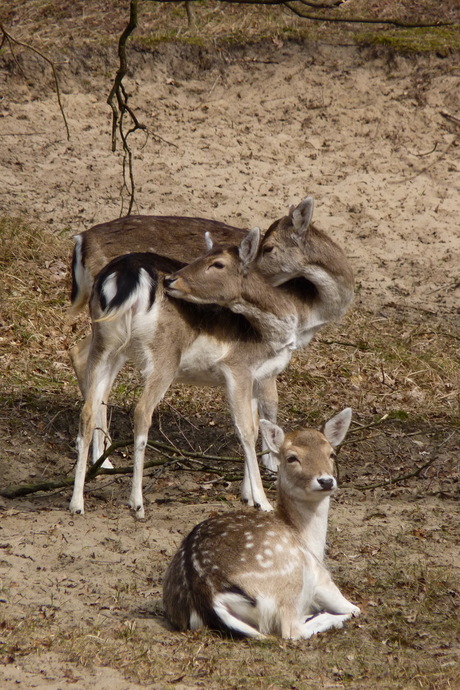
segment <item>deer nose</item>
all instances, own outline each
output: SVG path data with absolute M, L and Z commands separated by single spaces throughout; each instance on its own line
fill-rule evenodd
M 334 485 L 334 479 L 331 477 L 321 477 L 317 479 L 318 483 L 321 487 L 321 489 L 325 491 L 329 491 L 333 489 Z
M 173 276 L 165 276 L 164 279 L 164 286 L 167 288 L 171 287 L 171 285 L 175 282 L 176 278 Z

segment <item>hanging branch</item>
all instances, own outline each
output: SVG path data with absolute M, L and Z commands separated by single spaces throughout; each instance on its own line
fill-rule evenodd
M 127 72 L 126 42 L 137 26 L 138 6 L 138 0 L 130 0 L 130 16 L 128 24 L 120 37 L 118 46 L 119 66 L 113 85 L 108 97 L 107 102 L 112 110 L 112 151 L 116 152 L 117 136 L 117 128 L 122 142 L 124 155 L 123 164 L 123 175 L 124 185 L 128 191 L 130 198 L 127 216 L 131 213 L 135 199 L 135 186 L 133 170 L 132 152 L 128 143 L 129 136 L 137 130 L 147 130 L 146 126 L 139 122 L 134 112 L 128 104 L 129 97 L 123 85 L 123 79 Z M 128 115 L 132 126 L 126 131 L 124 125 L 124 119 L 126 114 Z M 129 185 L 126 181 L 129 176 Z
M 130 17 L 127 25 L 120 37 L 118 45 L 119 67 L 110 92 L 107 101 L 112 110 L 112 152 L 116 151 L 118 131 L 123 147 L 123 187 L 127 190 L 129 197 L 128 216 L 131 212 L 135 202 L 135 185 L 133 169 L 133 156 L 128 142 L 129 136 L 138 130 L 147 131 L 147 127 L 138 120 L 133 110 L 128 104 L 129 97 L 123 85 L 123 80 L 127 72 L 126 44 L 128 39 L 138 25 L 138 0 L 130 0 Z M 341 17 L 315 12 L 314 14 L 304 11 L 305 7 L 317 10 L 333 10 L 341 6 L 347 0 L 295 0 L 295 2 L 285 2 L 281 0 L 225 0 L 230 4 L 236 2 L 240 4 L 265 5 L 282 5 L 301 18 L 322 22 L 384 24 L 405 28 L 414 28 L 452 25 L 451 22 L 414 23 L 388 19 L 376 19 L 357 17 Z M 187 0 L 185 4 L 190 27 L 194 27 L 196 22 L 193 4 L 194 0 Z M 124 121 L 127 114 L 131 125 L 126 130 Z M 183 0 L 149 0 L 160 2 L 179 2 Z
M 4 28 L 3 24 L 0 23 L 0 31 L 1 35 L 0 44 L 0 51 L 7 40 L 11 51 L 14 57 L 14 52 L 12 46 L 13 43 L 29 50 L 40 56 L 43 60 L 49 64 L 51 68 L 54 80 L 59 107 L 64 123 L 68 141 L 70 138 L 70 132 L 64 110 L 61 99 L 58 77 L 53 61 L 37 49 L 32 46 L 21 41 L 15 38 Z

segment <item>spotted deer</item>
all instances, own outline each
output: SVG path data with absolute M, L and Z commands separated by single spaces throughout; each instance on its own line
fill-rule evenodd
M 267 444 L 280 459 L 277 481 L 277 504 L 274 513 L 232 512 L 209 518 L 196 526 L 184 540 L 167 568 L 163 585 L 164 614 L 178 630 L 195 629 L 205 626 L 223 632 L 260 638 L 272 633 L 290 639 L 308 638 L 312 635 L 329 629 L 341 627 L 346 620 L 359 615 L 360 610 L 343 596 L 323 563 L 330 497 L 337 486 L 334 470 L 334 450 L 343 440 L 351 422 L 351 408 L 345 409 L 325 423 L 321 431 L 306 429 L 287 433 L 268 420 L 261 420 L 261 428 Z
M 144 517 L 142 479 L 145 449 L 153 411 L 173 382 L 210 386 L 224 386 L 235 426 L 245 454 L 245 469 L 241 496 L 248 504 L 271 510 L 262 485 L 256 455 L 258 386 L 267 378 L 273 378 L 286 367 L 294 347 L 297 324 L 296 301 L 270 285 L 254 264 L 260 244 L 260 230 L 254 227 L 237 247 L 219 245 L 169 279 L 156 270 L 153 254 L 128 254 L 112 261 L 97 275 L 90 302 L 93 332 L 84 375 L 85 402 L 82 409 L 77 443 L 78 457 L 70 509 L 73 513 L 84 513 L 83 493 L 88 450 L 102 404 L 106 403 L 116 375 L 129 357 L 142 372 L 144 386 L 134 412 L 134 464 L 132 490 L 129 502 L 137 517 Z M 176 290 L 176 284 L 186 282 L 189 298 L 193 292 L 195 304 L 168 296 Z M 216 304 L 214 289 L 216 272 L 226 287 L 226 294 L 219 297 L 220 304 Z M 229 309 L 227 305 L 243 309 L 246 300 L 249 304 L 244 316 Z
M 327 235 L 312 224 L 313 198 L 307 197 L 297 205 L 290 208 L 288 215 L 272 223 L 262 239 L 254 264 L 269 283 L 278 287 L 280 298 L 293 300 L 297 315 L 296 347 L 305 347 L 321 326 L 342 316 L 351 302 L 354 282 L 351 267 L 342 249 Z M 202 251 L 204 232 L 207 236 L 209 245 L 214 240 L 239 244 L 246 231 L 209 220 L 175 217 L 133 216 L 98 225 L 77 236 L 72 265 L 73 285 L 71 294 L 74 313 L 85 306 L 97 273 L 118 254 L 136 251 L 156 252 L 156 260 L 152 263 L 158 271 L 170 272 L 179 268 L 178 260 L 187 262 Z M 275 377 L 266 377 L 258 384 L 258 404 L 261 417 L 276 422 L 278 397 Z M 85 371 L 91 344 L 91 335 L 73 347 L 71 357 L 81 390 L 85 398 Z M 95 462 L 102 454 L 104 440 L 107 436 L 106 407 L 102 405 L 93 442 L 92 458 Z M 263 463 L 272 470 L 276 470 L 276 460 L 268 453 L 263 456 Z

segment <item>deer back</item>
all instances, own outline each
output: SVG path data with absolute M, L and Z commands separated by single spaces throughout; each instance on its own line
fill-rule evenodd
M 192 261 L 205 251 L 205 233 L 210 232 L 218 241 L 238 244 L 247 232 L 214 220 L 176 216 L 156 216 L 138 215 L 125 217 L 97 225 L 74 237 L 75 244 L 72 261 L 72 286 L 71 291 L 72 311 L 77 312 L 84 307 L 90 296 L 93 280 L 106 264 L 116 257 L 130 253 L 153 252 L 163 264 L 157 264 L 160 271 L 171 272 Z

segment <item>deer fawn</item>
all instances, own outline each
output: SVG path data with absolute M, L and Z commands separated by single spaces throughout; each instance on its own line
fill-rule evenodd
M 164 612 L 171 623 L 180 630 L 195 629 L 205 626 L 225 632 L 260 638 L 267 634 L 275 634 L 290 639 L 307 638 L 316 633 L 339 627 L 352 616 L 358 616 L 361 611 L 342 595 L 323 563 L 330 496 L 337 486 L 333 472 L 335 447 L 344 439 L 351 420 L 351 408 L 346 408 L 326 423 L 321 432 L 310 429 L 286 433 L 270 421 L 261 420 L 261 428 L 267 444 L 280 459 L 277 483 L 277 507 L 273 513 L 233 512 L 210 518 L 197 525 L 183 541 L 166 571 L 163 587 Z
M 239 247 L 217 247 L 167 280 L 155 268 L 155 257 L 150 254 L 130 254 L 114 260 L 100 272 L 95 282 L 90 303 L 93 333 L 84 375 L 85 402 L 83 406 L 77 443 L 78 454 L 73 495 L 70 504 L 71 512 L 84 513 L 83 492 L 88 450 L 102 403 L 106 402 L 117 373 L 129 357 L 142 371 L 144 388 L 134 412 L 134 468 L 130 505 L 138 517 L 144 517 L 142 478 L 145 448 L 153 411 L 173 382 L 210 386 L 225 386 L 233 420 L 245 454 L 245 476 L 242 488 L 242 498 L 247 503 L 272 510 L 263 490 L 256 454 L 258 386 L 264 379 L 277 376 L 288 363 L 294 346 L 297 323 L 295 300 L 271 286 L 253 266 L 260 245 L 260 231 L 255 227 L 242 241 Z M 246 318 L 223 306 L 194 304 L 167 296 L 177 290 L 176 284 L 187 283 L 187 297 L 198 302 L 217 302 L 214 293 L 216 273 L 226 288 L 226 295 L 218 296 L 222 305 L 232 304 L 246 312 Z
M 307 196 L 296 206 L 291 207 L 288 215 L 273 223 L 263 238 L 254 264 L 272 285 L 278 286 L 277 298 L 293 300 L 297 315 L 296 347 L 305 347 L 319 328 L 326 323 L 340 318 L 350 304 L 353 294 L 353 273 L 342 249 L 325 234 L 312 225 L 313 199 Z M 246 235 L 245 231 L 208 220 L 176 217 L 132 216 L 96 226 L 77 236 L 72 269 L 73 278 L 72 299 L 74 312 L 84 307 L 91 291 L 96 273 L 118 254 L 134 251 L 147 251 L 161 252 L 151 264 L 158 270 L 167 272 L 178 268 L 177 258 L 186 261 L 200 252 L 204 232 L 220 241 L 229 239 L 236 245 Z M 278 400 L 275 377 L 266 377 L 258 384 L 258 403 L 260 416 L 276 422 Z M 91 344 L 91 336 L 74 346 L 71 357 L 81 390 L 85 398 L 85 370 Z M 102 453 L 104 439 L 107 435 L 106 408 L 102 406 L 94 436 L 92 457 L 95 462 Z M 276 460 L 267 453 L 263 458 L 264 464 L 272 470 L 276 470 Z

